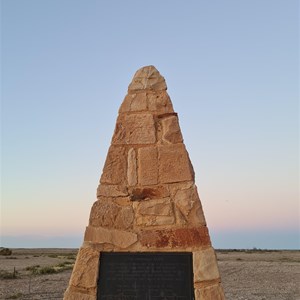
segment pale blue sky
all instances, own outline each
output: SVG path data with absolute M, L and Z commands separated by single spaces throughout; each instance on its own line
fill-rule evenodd
M 166 80 L 174 108 L 178 113 L 183 134 L 196 174 L 196 181 L 214 246 L 232 248 L 258 247 L 263 248 L 299 248 L 299 2 L 295 0 L 263 0 L 165 1 L 27 0 L 1 0 L 1 39 L 2 157 L 1 244 L 9 246 L 50 246 L 80 246 L 83 235 L 114 127 L 118 109 L 127 91 L 127 87 L 137 69 L 148 64 L 155 65 Z

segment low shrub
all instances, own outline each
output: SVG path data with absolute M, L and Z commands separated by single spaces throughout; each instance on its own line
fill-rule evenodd
M 55 267 L 42 267 L 44 268 L 40 268 L 38 271 L 38 274 L 52 274 L 57 273 L 57 269 L 56 271 Z
M 18 273 L 15 269 L 15 267 L 13 271 L 14 272 L 9 272 L 5 270 L 0 270 L 0 279 L 16 279 L 18 275 Z
M 10 256 L 12 254 L 12 250 L 8 248 L 1 247 L 0 250 L 0 255 L 6 256 Z
M 17 293 L 15 294 L 10 296 L 5 299 L 18 299 L 22 297 L 24 295 L 21 293 Z

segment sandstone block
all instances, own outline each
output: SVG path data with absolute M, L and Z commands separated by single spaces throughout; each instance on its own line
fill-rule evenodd
M 103 183 L 115 185 L 124 185 L 127 181 L 126 182 L 127 172 L 127 159 L 126 150 L 124 147 L 120 146 L 111 146 L 109 149 L 104 167 L 102 175 L 99 183 Z
M 95 289 L 97 286 L 97 281 L 99 262 L 99 252 L 89 247 L 85 248 L 81 248 L 79 251 L 70 280 L 70 285 L 75 287 L 87 289 Z
M 215 285 L 214 285 L 199 289 L 195 289 L 195 300 L 225 300 L 223 289 L 221 285 L 219 284 Z
M 139 236 L 140 241 L 142 245 L 149 248 L 162 249 L 167 248 L 171 248 L 175 249 L 178 248 L 197 247 L 201 247 L 210 246 L 210 240 L 207 228 L 205 227 L 200 227 L 196 228 L 180 228 L 176 229 L 154 230 L 142 230 Z
M 182 182 L 172 183 L 168 184 L 168 188 L 172 197 L 175 197 L 175 195 L 178 191 L 179 190 L 183 190 L 188 189 L 194 186 L 196 184 L 192 181 L 188 181 L 186 182 Z
M 137 164 L 136 153 L 133 147 L 128 152 L 128 161 L 127 178 L 128 184 L 129 186 L 133 186 L 137 184 Z
M 131 205 L 121 206 L 111 200 L 104 200 L 100 199 L 94 203 L 91 212 L 90 216 L 89 225 L 96 227 L 101 227 L 121 229 L 127 229 L 131 227 L 133 223 L 134 219 L 134 213 L 133 209 Z
M 144 185 L 153 185 L 158 183 L 158 159 L 157 148 L 155 147 L 144 147 L 146 148 L 142 148 L 138 149 L 138 180 L 139 184 Z
M 134 91 L 147 89 L 156 90 L 166 90 L 167 88 L 165 81 L 165 80 L 154 66 L 147 66 L 138 70 L 135 74 L 128 88 L 128 91 Z
M 127 206 L 121 208 L 116 218 L 114 225 L 115 228 L 124 230 L 129 228 L 133 225 L 134 217 L 134 212 L 132 207 L 131 206 Z
M 156 113 L 163 114 L 168 113 L 172 113 L 174 112 L 173 108 L 172 103 L 168 94 L 166 91 L 161 91 L 163 92 L 157 92 L 147 93 L 147 100 L 148 110 Z
M 173 144 L 178 143 L 182 143 L 183 141 L 182 135 L 181 132 L 178 121 L 178 117 L 176 116 L 171 116 L 161 120 L 163 132 L 162 136 L 162 140 L 168 143 L 172 143 Z
M 143 111 L 147 110 L 147 94 L 145 93 L 138 93 L 131 96 L 133 96 L 131 101 L 130 110 L 133 111 Z
M 156 142 L 155 129 L 154 122 L 152 114 L 144 113 L 142 114 L 137 114 L 127 115 L 125 119 L 126 121 L 126 143 L 129 144 L 151 144 Z
M 136 209 L 136 222 L 138 226 L 148 226 L 163 225 L 167 225 L 174 224 L 175 218 L 173 212 L 172 204 L 169 198 L 159 199 L 144 201 L 138 202 L 140 203 L 135 203 Z
M 95 228 L 95 227 L 88 226 L 86 229 L 85 234 L 84 241 L 89 242 L 100 243 L 108 243 L 120 248 L 125 249 L 127 248 L 133 244 L 137 241 L 137 234 L 128 231 L 112 229 L 108 229 L 100 227 Z
M 120 113 L 135 111 L 143 111 L 147 110 L 147 97 L 146 92 L 142 93 L 139 93 L 127 94 L 119 110 L 119 114 Z
M 114 227 L 114 224 L 119 212 L 122 208 L 111 201 L 104 201 L 100 199 L 93 204 L 91 211 L 89 222 L 90 225 L 96 227 Z
M 133 114 L 123 115 L 119 116 L 117 122 L 114 134 L 112 141 L 113 144 L 152 144 L 156 142 L 155 128 L 154 124 L 154 120 L 152 114 L 146 113 L 140 113 L 138 114 Z
M 65 292 L 63 300 L 97 300 L 96 298 L 96 294 L 94 295 L 87 294 L 76 292 L 74 292 L 69 289 Z
M 210 247 L 210 248 L 193 252 L 193 262 L 194 278 L 194 282 L 199 282 L 207 280 L 211 280 L 219 278 L 220 276 L 217 264 L 217 260 L 214 249 Z
M 193 186 L 187 189 L 178 190 L 175 195 L 174 199 L 176 210 L 177 219 L 180 220 L 180 223 L 187 224 L 185 223 L 196 225 L 204 225 L 206 224 L 203 211 L 197 191 L 196 187 Z
M 97 193 L 97 198 L 100 198 L 101 196 L 108 197 L 123 197 L 128 196 L 128 194 L 127 187 L 123 185 L 111 185 L 101 184 L 98 186 Z
M 168 183 L 184 181 L 194 181 L 194 173 L 186 150 L 184 144 L 174 144 L 172 145 L 164 145 L 158 146 L 159 160 L 159 179 L 161 183 Z
M 151 215 L 164 216 L 171 215 L 172 213 L 172 205 L 169 198 L 164 198 L 166 199 L 159 199 L 144 201 L 137 203 L 137 213 L 143 215 Z
M 125 115 L 121 115 L 123 114 L 119 115 L 117 119 L 115 128 L 114 133 L 112 139 L 112 144 L 126 144 L 126 124 Z
M 150 187 L 136 188 L 129 189 L 129 196 L 131 201 L 138 201 L 148 199 L 155 199 L 164 198 L 170 196 L 170 193 L 167 187 L 163 186 L 148 186 Z

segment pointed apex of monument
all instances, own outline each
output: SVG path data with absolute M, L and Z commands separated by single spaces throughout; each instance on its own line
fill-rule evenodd
M 134 92 L 140 90 L 166 90 L 167 88 L 166 83 L 164 78 L 154 66 L 150 65 L 151 66 L 146 66 L 139 69 L 135 74 L 128 88 L 128 92 L 133 91 Z

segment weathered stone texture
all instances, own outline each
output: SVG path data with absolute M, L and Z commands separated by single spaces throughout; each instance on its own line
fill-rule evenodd
M 152 114 L 146 113 L 141 113 L 139 114 L 131 114 L 123 116 L 119 116 L 117 122 L 114 135 L 112 141 L 113 144 L 151 144 L 155 143 L 156 139 L 155 130 L 154 120 Z
M 170 196 L 170 193 L 167 187 L 163 186 L 155 185 L 157 186 L 139 187 L 129 189 L 129 196 L 131 201 L 138 201 L 148 199 L 159 199 L 164 198 Z
M 104 243 L 108 243 L 120 248 L 125 249 L 136 242 L 137 240 L 137 234 L 128 231 L 112 229 L 108 229 L 100 227 L 93 227 L 89 226 L 86 228 L 84 240 L 85 242 Z
M 97 193 L 97 198 L 100 198 L 101 196 L 108 197 L 124 197 L 128 195 L 127 187 L 123 185 L 111 185 L 101 184 L 98 186 Z
M 144 112 L 148 111 L 159 115 L 169 113 L 174 113 L 172 103 L 168 94 L 166 91 L 150 91 L 146 92 L 132 93 L 127 94 L 119 110 L 120 114 L 131 112 Z M 120 120 L 123 118 L 121 117 L 118 119 Z
M 127 155 L 126 150 L 124 147 L 120 146 L 111 146 L 109 149 L 104 167 L 102 175 L 100 181 L 100 183 L 104 183 L 116 185 L 123 185 L 127 182 L 126 178 L 127 176 Z
M 173 144 L 178 143 L 182 143 L 183 141 L 182 135 L 181 132 L 178 121 L 178 117 L 176 116 L 171 116 L 161 120 L 163 130 L 162 139 L 164 141 L 168 143 L 172 143 Z
M 173 211 L 172 204 L 169 198 L 165 198 L 163 199 L 157 199 L 138 202 L 140 203 L 135 203 L 136 209 L 136 224 L 140 226 L 146 226 L 167 225 L 174 224 L 175 220 Z
M 184 181 L 190 181 L 194 180 L 194 173 L 186 150 L 184 144 L 175 144 L 173 145 L 164 145 L 158 146 L 159 160 L 159 178 L 161 183 L 168 183 Z
M 134 220 L 134 212 L 132 206 L 125 206 L 127 207 L 122 207 L 117 216 L 114 225 L 114 227 L 118 229 L 127 229 L 132 227 Z
M 151 185 L 158 184 L 158 157 L 157 148 L 155 147 L 144 147 L 146 148 L 142 148 L 138 149 L 138 180 L 139 184 L 144 185 Z
M 64 296 L 64 300 L 96 300 L 96 294 L 94 295 L 87 294 L 76 292 L 74 292 L 69 289 L 65 292 Z
M 155 134 L 155 129 L 153 117 L 151 114 L 144 114 L 130 115 L 126 116 L 126 143 L 129 144 L 150 144 L 155 143 L 156 139 Z
M 147 96 L 148 111 L 152 111 L 155 113 L 161 114 L 172 113 L 174 112 L 172 104 L 169 96 L 167 92 L 165 91 L 166 92 L 154 93 L 148 93 Z
M 139 235 L 139 239 L 142 245 L 151 248 L 159 249 L 168 248 L 180 248 L 182 249 L 190 247 L 201 247 L 210 246 L 210 240 L 207 228 L 205 227 L 201 227 L 197 228 L 185 228 L 158 230 L 143 230 Z
M 193 262 L 194 278 L 194 282 L 199 282 L 207 280 L 211 280 L 219 278 L 220 276 L 217 264 L 217 260 L 214 249 L 212 248 L 208 248 L 208 249 L 196 251 L 197 252 L 193 252 Z
M 123 206 L 117 204 L 110 198 L 107 200 L 100 199 L 94 203 L 92 208 L 89 221 L 89 225 L 96 227 L 103 227 L 119 229 L 127 229 L 131 227 L 133 223 L 134 219 L 134 214 L 133 209 L 131 205 Z
M 225 300 L 223 289 L 221 285 L 219 284 L 211 286 L 199 289 L 195 289 L 195 300 Z
M 90 218 L 90 225 L 96 227 L 114 227 L 115 220 L 118 214 L 121 209 L 122 208 L 111 201 L 107 201 L 99 200 L 93 204 L 91 211 Z
M 95 289 L 97 285 L 98 268 L 99 262 L 99 252 L 93 249 L 88 247 L 89 248 L 81 248 L 79 251 L 70 280 L 70 285 L 75 287 L 87 289 L 87 290 L 91 289 Z
M 129 186 L 133 186 L 137 184 L 137 164 L 136 153 L 133 147 L 128 152 L 128 163 L 127 176 L 128 184 Z
M 157 90 L 166 90 L 167 88 L 165 81 L 165 80 L 160 74 L 154 66 L 148 66 L 140 69 L 136 72 L 128 88 L 128 91 L 134 91 L 146 89 Z
M 175 195 L 174 199 L 178 221 L 182 224 L 206 225 L 203 211 L 197 191 L 196 187 L 193 186 L 187 189 L 178 190 Z
M 119 110 L 119 113 L 129 112 L 146 111 L 147 109 L 147 96 L 146 92 L 142 93 L 138 93 L 130 94 L 126 95 L 126 96 Z

